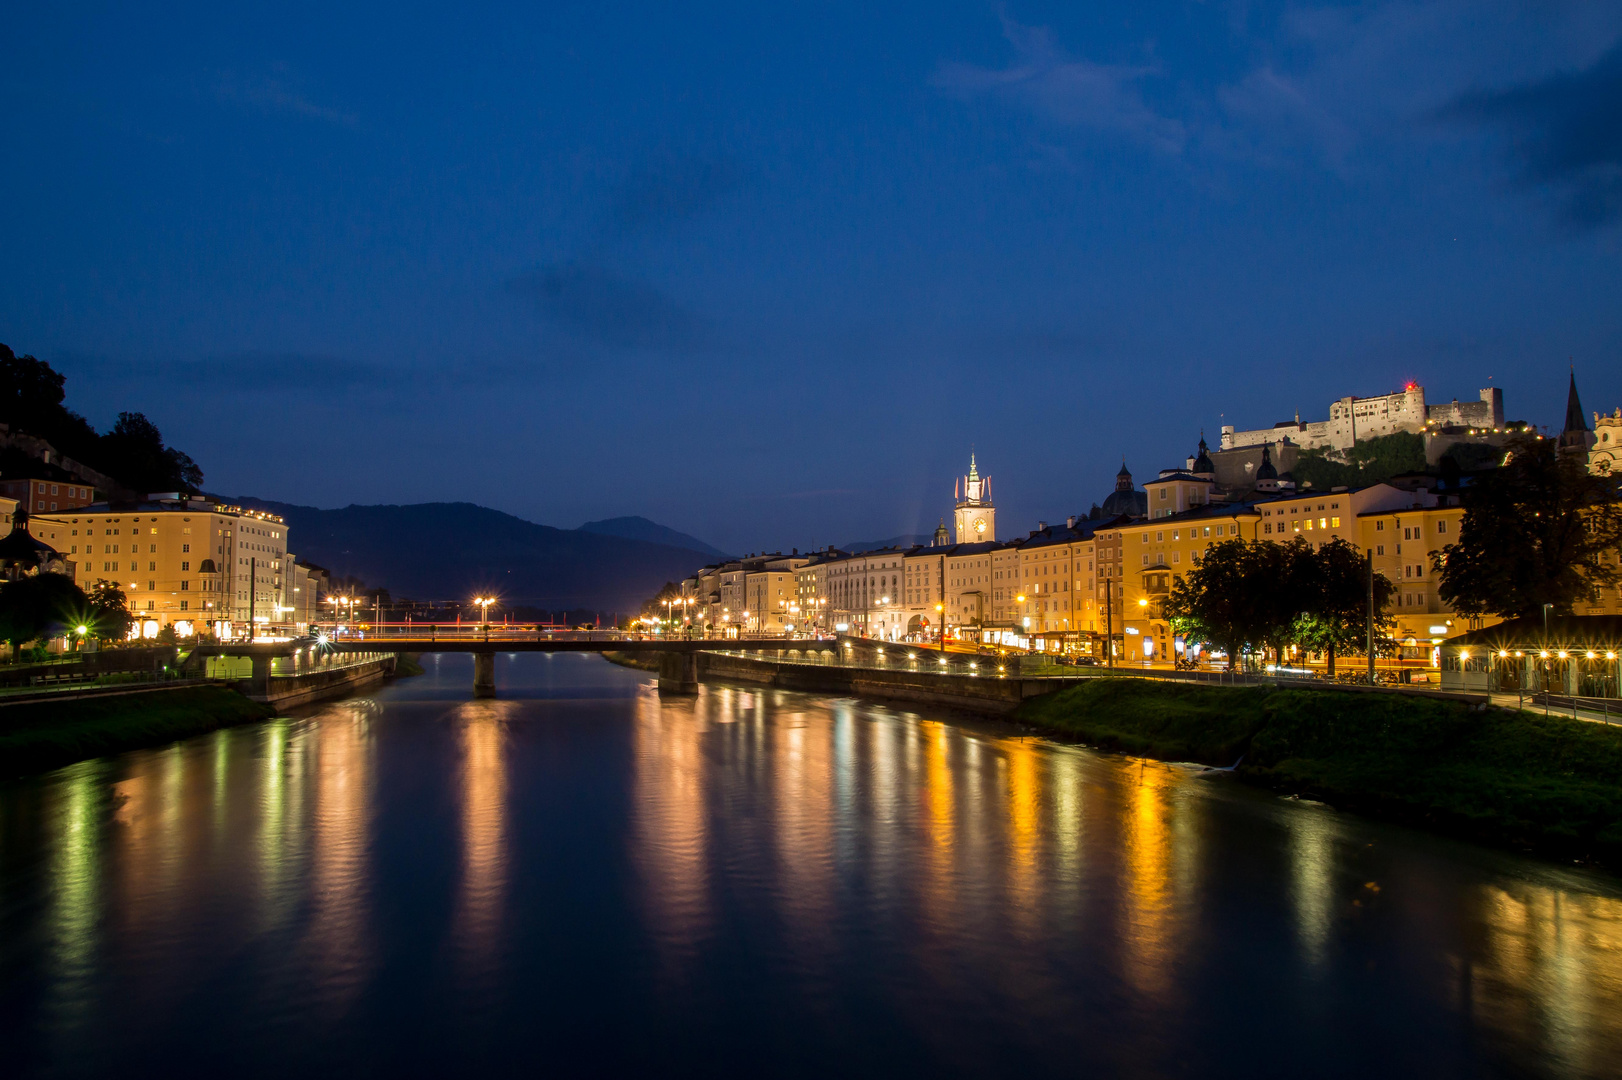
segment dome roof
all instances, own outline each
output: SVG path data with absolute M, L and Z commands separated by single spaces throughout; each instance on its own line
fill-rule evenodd
M 1193 467 L 1190 471 L 1196 474 L 1209 473 L 1215 473 L 1214 464 L 1209 456 L 1208 447 L 1202 432 L 1198 447 L 1199 452 L 1195 459 Z
M 1269 447 L 1264 443 L 1261 463 L 1256 474 L 1256 480 L 1278 480 L 1278 474 L 1271 460 Z
M 1123 515 L 1141 517 L 1147 514 L 1148 493 L 1131 489 L 1119 489 L 1109 494 L 1103 502 L 1101 509 L 1105 519 Z
M 26 570 L 36 569 L 60 558 L 60 553 L 49 545 L 33 537 L 27 528 L 28 514 L 20 505 L 14 513 L 12 531 L 0 541 L 0 565 L 8 568 L 19 566 Z

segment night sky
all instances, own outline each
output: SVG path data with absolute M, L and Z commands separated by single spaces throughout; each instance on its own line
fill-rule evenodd
M 1003 535 L 1083 510 L 1107 493 L 1123 452 L 1141 480 L 1191 453 L 1201 429 L 1325 418 L 1331 397 L 1385 393 L 1417 379 L 1435 402 L 1502 386 L 1511 417 L 1559 425 L 1570 361 L 1590 410 L 1622 406 L 1622 4 L 1607 2 L 957 4 L 517 5 L 283 4 L 253 15 L 222 4 L 10 5 L 0 75 L 0 339 L 67 372 L 71 405 L 105 428 L 120 409 L 142 409 L 205 468 L 209 490 L 318 505 L 468 499 L 551 525 L 640 513 L 737 552 L 867 539 L 934 525 L 973 446 L 994 481 Z

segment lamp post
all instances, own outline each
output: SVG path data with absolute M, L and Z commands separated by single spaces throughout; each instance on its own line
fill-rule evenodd
M 493 597 L 475 597 L 473 603 L 481 608 L 481 622 L 483 626 L 483 633 L 485 642 L 489 640 L 488 608 L 497 600 Z

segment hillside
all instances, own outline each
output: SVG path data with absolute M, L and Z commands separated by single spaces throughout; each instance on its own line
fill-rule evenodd
M 705 552 L 601 534 L 538 525 L 498 511 L 467 503 L 359 506 L 328 510 L 239 496 L 231 501 L 281 515 L 288 521 L 290 548 L 302 560 L 320 565 L 337 576 L 352 575 L 372 584 L 386 586 L 396 599 L 447 600 L 491 592 L 510 603 L 552 608 L 590 608 L 605 611 L 632 611 L 668 581 L 678 580 L 711 559 Z
M 702 553 L 717 561 L 727 560 L 733 557 L 690 535 L 657 523 L 641 516 L 627 516 L 583 523 L 577 531 L 613 536 L 686 549 Z

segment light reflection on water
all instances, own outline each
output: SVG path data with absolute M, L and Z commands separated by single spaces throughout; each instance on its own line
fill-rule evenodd
M 86 1075 L 117 1069 L 249 1073 L 460 1070 L 545 1061 L 566 1073 L 634 1070 L 953 1075 L 977 1073 L 1255 1075 L 1258 1039 L 1270 1072 L 1299 1075 L 1484 1074 L 1607 1075 L 1622 1058 L 1622 910 L 1614 878 L 1553 869 L 1194 777 L 1185 769 L 1054 745 L 1011 728 L 865 703 L 741 687 L 706 686 L 697 698 L 659 699 L 644 677 L 585 657 L 505 661 L 506 700 L 457 700 L 468 673 L 447 657 L 427 677 L 312 713 L 67 769 L 0 787 L 0 1034 L 26 1072 Z

